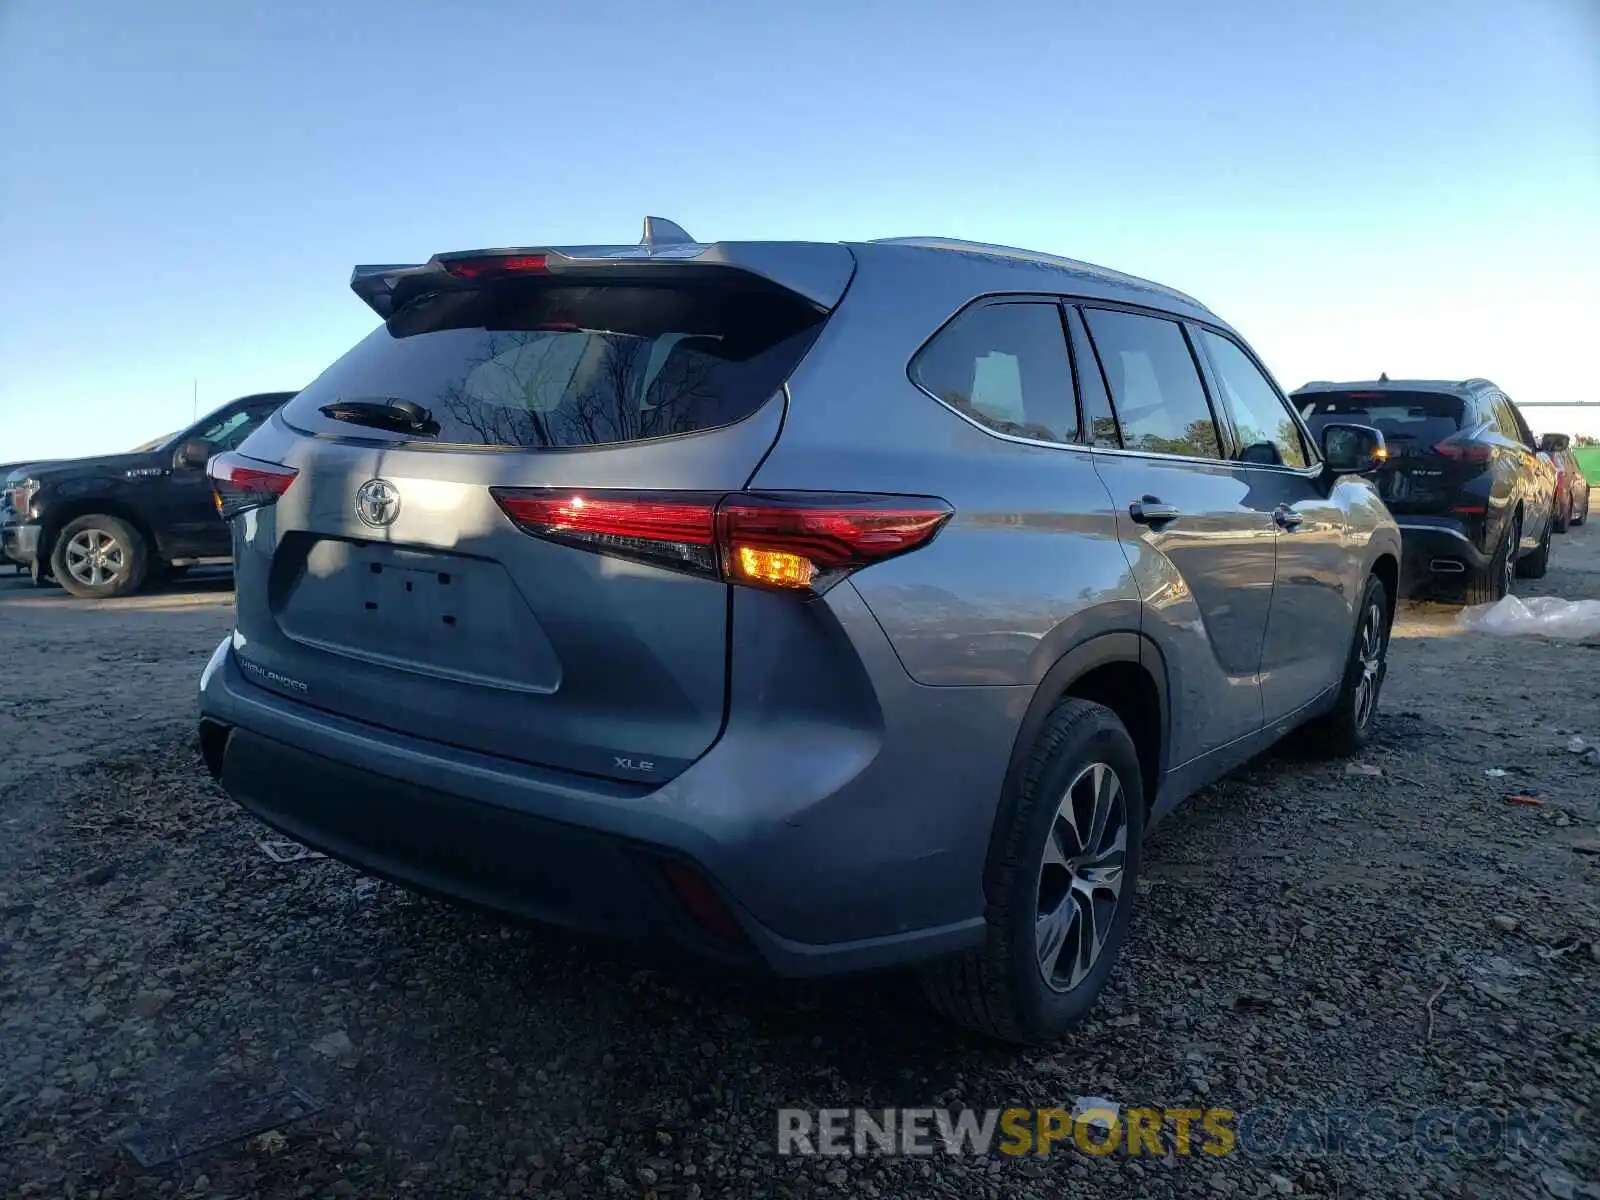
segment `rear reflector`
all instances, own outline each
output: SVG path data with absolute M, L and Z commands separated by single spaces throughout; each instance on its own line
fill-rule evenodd
M 447 273 L 460 278 L 475 279 L 509 275 L 542 274 L 548 272 L 547 257 L 541 254 L 519 254 L 475 257 L 439 260 Z
M 930 542 L 953 513 L 948 504 L 937 498 L 819 493 L 663 493 L 497 488 L 491 490 L 504 511 L 524 532 L 547 540 L 749 586 L 820 593 L 854 570 L 916 549 Z
M 286 492 L 298 475 L 295 468 L 253 459 L 231 452 L 225 452 L 212 458 L 207 467 L 217 510 L 225 521 L 247 510 L 273 503 Z
M 670 859 L 662 864 L 663 873 L 677 898 L 693 919 L 705 930 L 721 940 L 735 942 L 743 940 L 743 930 L 711 885 L 697 870 L 685 863 Z

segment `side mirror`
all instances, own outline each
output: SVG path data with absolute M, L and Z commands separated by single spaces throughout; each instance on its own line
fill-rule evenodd
M 1322 450 L 1327 469 L 1336 474 L 1363 474 L 1376 470 L 1387 463 L 1389 454 L 1384 436 L 1377 428 L 1355 424 L 1329 424 L 1322 429 Z
M 176 465 L 183 468 L 204 469 L 210 458 L 217 452 L 212 444 L 202 439 L 189 439 L 179 445 L 175 458 Z
M 1552 453 L 1561 453 L 1569 450 L 1571 442 L 1569 435 L 1558 433 L 1550 433 L 1542 436 L 1539 441 L 1538 448 L 1541 452 Z

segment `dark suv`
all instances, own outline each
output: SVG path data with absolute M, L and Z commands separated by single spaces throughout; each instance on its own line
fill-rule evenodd
M 236 447 L 294 393 L 255 394 L 232 401 L 182 431 L 123 454 L 35 464 L 9 474 L 0 500 L 0 554 L 32 572 L 37 582 L 51 577 L 72 595 L 84 598 L 107 598 L 134 593 L 149 579 L 206 560 L 226 560 L 232 552 L 228 528 L 218 517 L 205 467 L 210 456 Z
M 1294 400 L 1314 433 L 1333 423 L 1360 422 L 1383 431 L 1388 458 L 1375 474 L 1378 489 L 1403 531 L 1407 590 L 1415 593 L 1441 587 L 1460 594 L 1469 603 L 1493 602 L 1511 591 L 1515 577 L 1538 578 L 1546 573 L 1554 523 L 1555 472 L 1514 403 L 1491 381 L 1387 380 L 1369 382 L 1314 382 L 1295 391 Z
M 228 793 L 290 836 L 401 883 L 515 913 L 805 975 L 920 963 L 933 1002 L 964 1023 L 1012 1039 L 1052 1037 L 1092 1004 L 1127 928 L 1144 829 L 1203 784 L 1308 721 L 1323 748 L 1351 751 L 1368 737 L 1382 681 L 1401 539 L 1367 479 L 1382 435 L 1334 425 L 1316 442 L 1237 333 L 1197 301 L 1163 286 L 1047 254 L 933 239 L 864 243 L 700 243 L 651 221 L 643 244 L 465 252 L 411 267 L 358 268 L 352 286 L 385 321 L 210 472 L 235 535 L 237 625 L 201 677 L 200 750 Z

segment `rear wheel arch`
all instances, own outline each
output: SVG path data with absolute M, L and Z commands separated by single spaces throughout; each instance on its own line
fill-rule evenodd
M 999 831 L 1008 827 L 1020 780 L 1034 746 L 1050 715 L 1064 699 L 1077 698 L 1102 704 L 1118 716 L 1134 742 L 1140 762 L 1146 809 L 1152 805 L 1164 773 L 1168 741 L 1169 709 L 1164 661 L 1155 646 L 1140 634 L 1130 631 L 1102 633 L 1078 644 L 1061 656 L 1040 680 L 1016 735 L 991 833 L 991 848 Z M 985 871 L 985 892 L 990 894 L 992 863 Z

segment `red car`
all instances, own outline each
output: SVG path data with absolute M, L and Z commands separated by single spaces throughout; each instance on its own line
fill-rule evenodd
M 1553 515 L 1555 532 L 1564 532 L 1572 525 L 1582 525 L 1586 520 L 1589 512 L 1590 486 L 1570 444 L 1570 437 L 1565 434 L 1547 434 L 1541 440 L 1541 451 L 1550 458 L 1557 471 L 1557 479 Z

